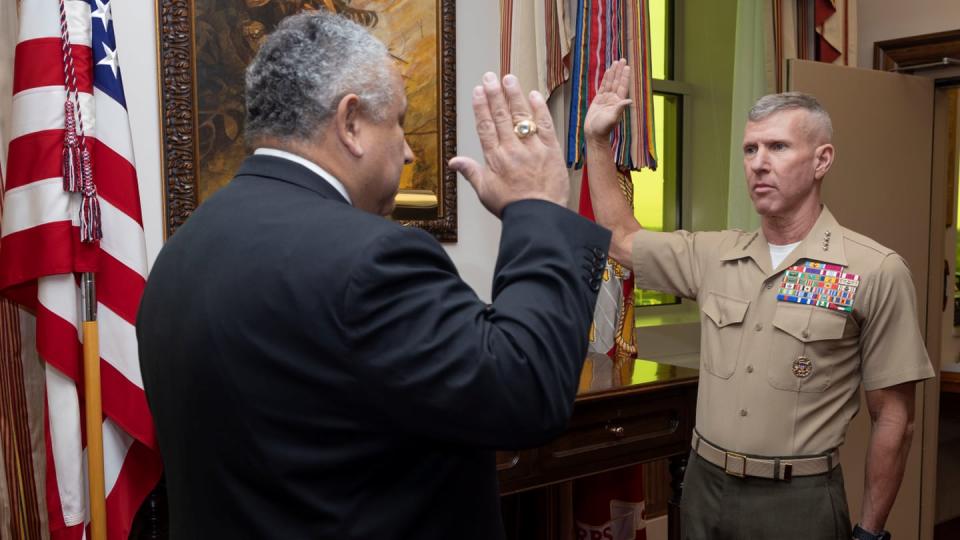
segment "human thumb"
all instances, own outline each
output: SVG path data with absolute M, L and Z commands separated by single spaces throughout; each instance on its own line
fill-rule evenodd
M 471 184 L 474 189 L 479 192 L 479 187 L 483 181 L 483 174 L 481 166 L 474 160 L 468 157 L 460 156 L 452 158 L 449 162 L 449 167 L 453 170 L 460 173 Z

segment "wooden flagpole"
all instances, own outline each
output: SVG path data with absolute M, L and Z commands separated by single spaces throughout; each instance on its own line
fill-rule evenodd
M 96 319 L 97 311 L 96 306 L 95 275 L 89 271 L 81 275 L 81 309 L 83 317 L 82 323 L 85 420 L 87 444 L 88 486 L 90 521 L 90 539 L 95 540 L 106 540 L 106 521 L 103 446 L 101 388 L 98 326 Z

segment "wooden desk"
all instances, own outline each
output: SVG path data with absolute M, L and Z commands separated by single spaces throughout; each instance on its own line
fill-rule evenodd
M 940 402 L 940 418 L 941 422 L 946 421 L 956 422 L 960 421 L 960 373 L 956 372 L 941 371 Z
M 960 372 L 941 371 L 941 393 L 960 393 Z
M 509 494 L 542 487 L 609 470 L 660 459 L 676 457 L 684 461 L 689 452 L 692 430 L 694 425 L 698 370 L 690 369 L 641 360 L 637 360 L 629 374 L 629 384 L 579 394 L 569 426 L 565 433 L 547 445 L 534 449 L 498 453 L 498 467 L 502 494 Z M 682 475 L 683 461 L 672 467 L 675 476 Z M 674 477 L 674 492 L 680 485 L 680 478 Z M 679 495 L 675 492 L 672 502 L 679 503 Z

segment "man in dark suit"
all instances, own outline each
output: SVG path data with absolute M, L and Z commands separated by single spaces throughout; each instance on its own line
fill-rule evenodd
M 567 210 L 568 179 L 546 104 L 540 94 L 523 95 L 514 77 L 487 74 L 472 95 L 486 166 L 460 156 L 450 162 L 472 184 L 485 207 L 502 220 L 501 244 L 494 275 L 493 304 L 484 304 L 460 278 L 442 247 L 429 234 L 382 219 L 391 212 L 402 166 L 412 158 L 401 127 L 406 104 L 400 79 L 383 45 L 358 25 L 321 11 L 287 19 L 266 42 L 247 71 L 248 140 L 255 149 L 230 184 L 206 201 L 164 246 L 149 277 L 137 324 L 142 372 L 165 463 L 172 538 L 391 538 L 502 539 L 494 449 L 540 445 L 561 432 L 571 412 L 610 233 Z

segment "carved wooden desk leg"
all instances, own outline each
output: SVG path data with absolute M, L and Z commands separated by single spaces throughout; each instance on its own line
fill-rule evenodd
M 671 497 L 668 503 L 668 540 L 681 540 L 681 527 L 680 504 L 682 496 L 683 484 L 683 480 L 688 459 L 687 453 L 669 458 L 669 468 L 671 479 Z

